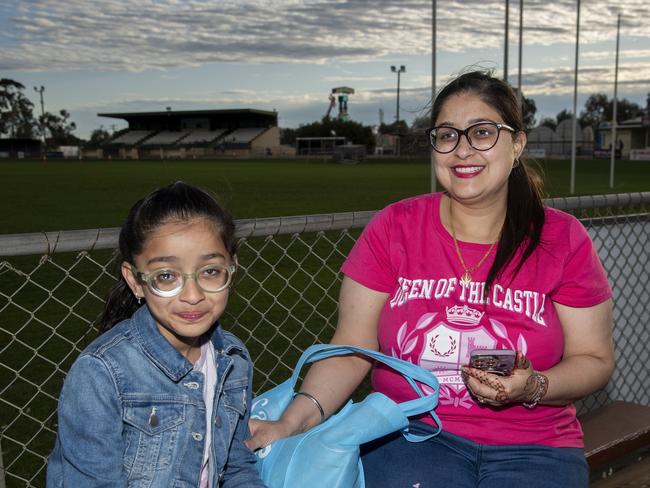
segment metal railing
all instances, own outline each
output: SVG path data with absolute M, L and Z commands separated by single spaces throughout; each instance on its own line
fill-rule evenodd
M 0 236 L 0 442 L 7 487 L 44 486 L 45 461 L 52 448 L 56 430 L 56 402 L 64 376 L 77 355 L 96 335 L 96 324 L 108 289 L 114 280 L 118 229 L 95 229 Z M 287 378 L 301 351 L 314 342 L 328 342 L 335 328 L 340 279 L 339 267 L 374 211 L 247 220 L 237 220 L 240 272 L 222 324 L 245 341 L 255 361 L 255 392 L 263 391 Z M 609 386 L 578 403 L 580 413 L 619 399 L 650 405 L 650 374 L 647 366 L 650 355 L 649 277 L 650 261 L 650 192 L 643 193 L 548 199 L 547 204 L 579 216 L 594 240 L 614 291 L 617 367 Z

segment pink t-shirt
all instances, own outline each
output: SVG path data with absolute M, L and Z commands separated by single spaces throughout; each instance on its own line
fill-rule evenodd
M 564 345 L 562 329 L 553 302 L 572 307 L 588 307 L 601 303 L 612 296 L 604 270 L 586 230 L 575 217 L 548 207 L 540 244 L 515 277 L 510 281 L 517 259 L 493 285 L 486 302 L 482 297 L 485 279 L 494 259 L 495 250 L 472 275 L 472 282 L 466 287 L 459 281 L 464 272 L 457 255 L 452 238 L 440 221 L 441 193 L 413 197 L 393 204 L 378 213 L 366 227 L 342 267 L 342 271 L 352 279 L 373 290 L 390 293 L 379 320 L 379 344 L 382 352 L 418 364 L 435 373 L 440 383 L 439 405 L 436 410 L 445 430 L 483 444 L 538 444 L 561 447 L 582 447 L 582 432 L 573 406 L 544 406 L 528 409 L 519 404 L 500 409 L 480 407 L 472 400 L 461 379 L 459 367 L 469 363 L 469 352 L 475 348 L 492 349 L 508 348 L 524 352 L 537 370 L 543 371 L 560 362 Z M 373 388 L 399 402 L 413 398 L 416 394 L 398 373 L 380 365 L 374 368 L 372 376 Z M 458 242 L 466 264 L 471 268 L 488 251 L 489 245 Z M 431 417 L 422 417 L 423 421 L 433 423 Z

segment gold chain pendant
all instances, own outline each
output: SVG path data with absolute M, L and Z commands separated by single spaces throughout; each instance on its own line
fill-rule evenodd
M 470 272 L 473 272 L 478 269 L 491 253 L 497 243 L 497 241 L 492 242 L 487 251 L 473 267 L 469 268 L 466 265 L 461 253 L 458 243 L 453 222 L 452 208 L 450 202 L 449 209 L 449 223 L 457 256 L 464 272 L 459 282 L 466 288 L 471 282 L 471 277 Z
M 461 284 L 466 287 L 470 284 L 471 280 L 471 278 L 470 274 L 466 271 L 465 272 L 461 278 L 460 281 Z

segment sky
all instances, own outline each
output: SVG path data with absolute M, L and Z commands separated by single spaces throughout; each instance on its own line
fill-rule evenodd
M 297 127 L 323 118 L 328 106 L 328 96 L 334 86 L 354 87 L 347 109 L 352 120 L 371 125 L 395 121 L 398 77 L 389 67 L 405 65 L 406 71 L 400 75 L 400 118 L 409 122 L 425 114 L 432 97 L 432 1 L 408 0 L 53 0 L 2 0 L 0 7 L 0 77 L 19 81 L 40 115 L 39 96 L 33 86 L 44 86 L 45 111 L 68 110 L 77 126 L 76 135 L 86 139 L 95 128 L 120 129 L 127 125 L 122 120 L 98 117 L 97 113 L 178 110 L 198 110 L 244 108 L 278 111 L 280 127 Z M 618 83 L 618 96 L 645 107 L 650 87 L 650 4 L 644 0 L 582 0 L 580 9 L 578 97 L 578 113 L 589 94 L 600 92 L 614 97 L 617 16 L 621 13 Z M 537 103 L 537 121 L 573 107 L 577 2 L 573 0 L 523 0 L 522 91 Z M 436 88 L 441 86 L 453 76 L 474 67 L 493 69 L 496 75 L 504 77 L 506 0 L 447 0 L 436 3 Z M 520 1 L 509 1 L 508 80 L 518 86 Z

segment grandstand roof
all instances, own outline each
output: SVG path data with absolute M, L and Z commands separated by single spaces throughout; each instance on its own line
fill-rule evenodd
M 198 129 L 205 130 L 232 130 L 240 128 L 266 128 L 278 125 L 278 113 L 274 111 L 266 111 L 247 108 L 245 109 L 206 110 L 197 110 L 177 111 L 171 110 L 151 112 L 101 113 L 97 115 L 104 117 L 118 118 L 126 120 L 130 130 L 169 131 L 194 130 Z
M 146 117 L 154 117 L 174 115 L 175 116 L 182 116 L 186 117 L 191 116 L 229 115 L 243 115 L 247 114 L 264 115 L 275 117 L 277 117 L 277 112 L 254 109 L 224 109 L 220 110 L 195 110 L 183 111 L 171 110 L 152 112 L 134 112 L 112 113 L 98 113 L 97 116 L 127 119 L 125 118 Z

